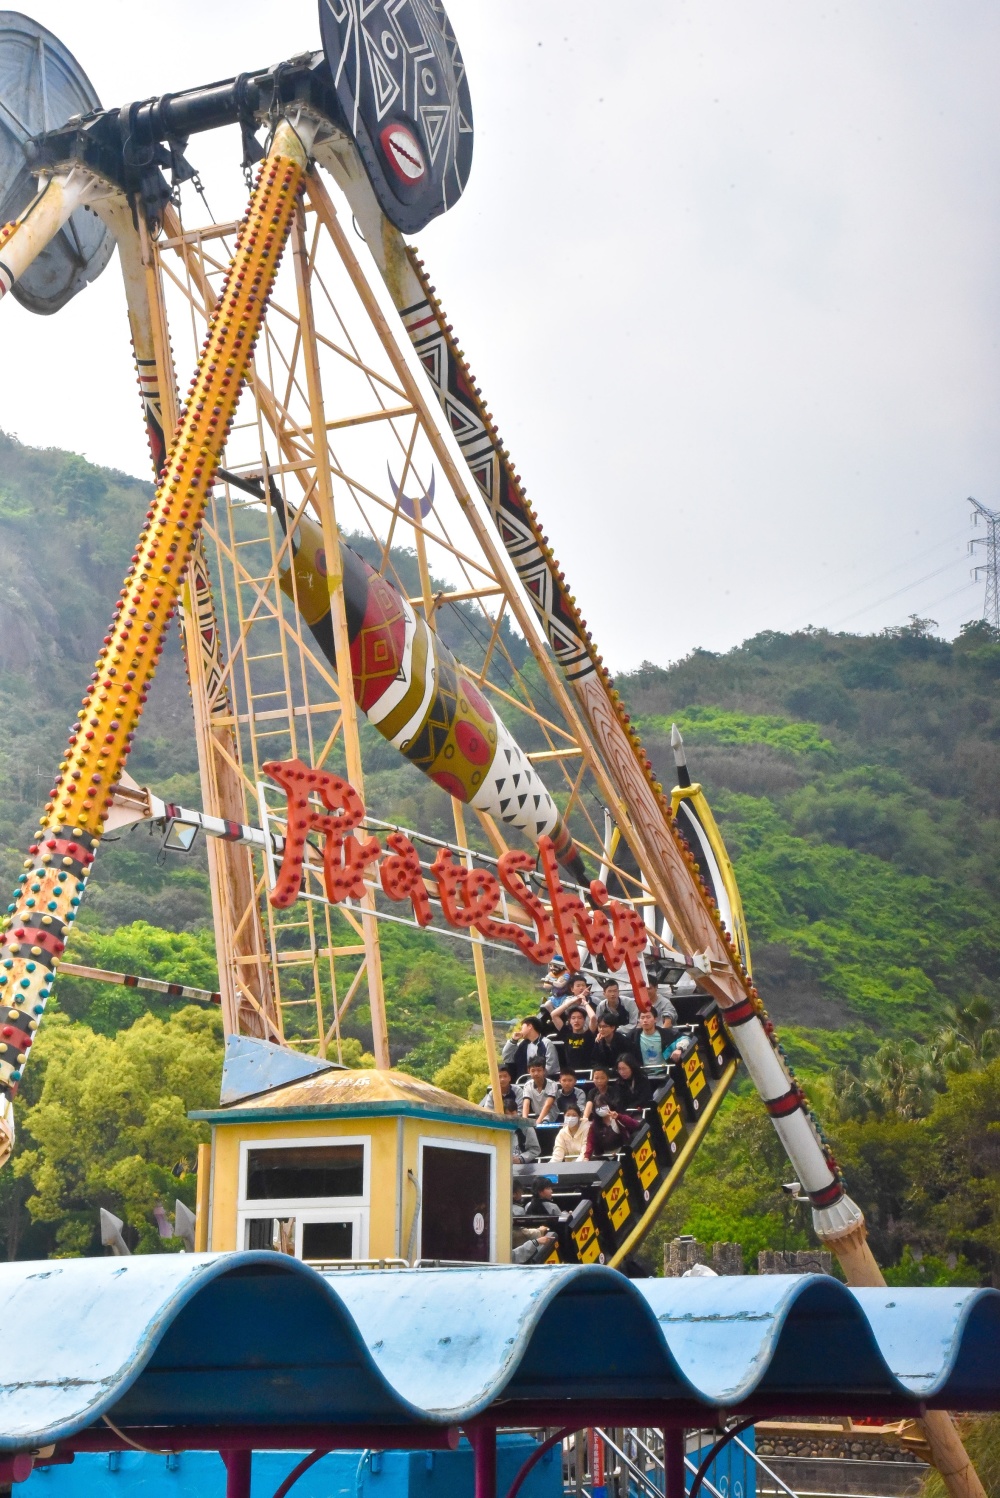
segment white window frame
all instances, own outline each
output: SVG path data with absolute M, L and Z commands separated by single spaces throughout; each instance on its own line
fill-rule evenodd
M 421 1136 L 418 1143 L 418 1176 L 420 1183 L 420 1210 L 418 1216 L 416 1240 L 422 1251 L 423 1210 L 424 1196 L 424 1148 L 436 1148 L 475 1154 L 484 1154 L 490 1156 L 490 1238 L 488 1263 L 495 1263 L 497 1251 L 497 1146 L 490 1144 L 481 1144 L 445 1136 Z
M 263 1138 L 240 1140 L 237 1216 L 237 1243 L 244 1247 L 248 1221 L 269 1217 L 273 1219 L 295 1218 L 295 1258 L 302 1258 L 303 1224 L 307 1222 L 350 1221 L 353 1227 L 353 1259 L 368 1259 L 371 1197 L 371 1136 L 339 1136 Z M 248 1198 L 246 1190 L 249 1151 L 259 1149 L 327 1147 L 340 1146 L 363 1146 L 363 1178 L 361 1195 L 278 1199 L 274 1198 Z

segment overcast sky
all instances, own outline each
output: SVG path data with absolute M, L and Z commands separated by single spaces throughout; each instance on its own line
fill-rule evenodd
M 967 494 L 1000 509 L 998 327 L 1000 120 L 996 105 L 1000 8 L 984 1 L 864 0 L 840 5 L 798 0 L 448 0 L 469 70 L 477 130 L 472 182 L 458 207 L 417 237 L 420 249 L 602 651 L 614 669 L 678 658 L 697 645 L 720 651 L 761 630 L 820 625 L 864 632 L 930 614 L 948 635 L 982 610 L 982 586 L 969 581 Z M 74 50 L 107 106 L 227 76 L 318 45 L 316 0 L 172 0 L 168 7 L 122 0 L 34 0 L 33 15 Z M 149 466 L 136 407 L 120 280 L 114 267 L 56 318 L 34 319 L 7 299 L 0 381 L 0 425 L 32 444 L 65 446 L 145 477 Z M 219 217 L 240 209 L 237 138 L 191 144 Z

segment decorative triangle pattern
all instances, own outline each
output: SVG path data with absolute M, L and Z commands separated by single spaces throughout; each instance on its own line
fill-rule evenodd
M 573 608 L 560 583 L 554 578 L 549 559 L 543 552 L 532 517 L 520 491 L 496 456 L 491 433 L 485 428 L 463 372 L 454 357 L 429 302 L 425 300 L 403 311 L 402 320 L 431 380 L 435 392 L 518 575 L 526 589 L 540 623 L 559 662 L 571 680 L 578 680 L 596 671 L 586 642 L 580 638 Z

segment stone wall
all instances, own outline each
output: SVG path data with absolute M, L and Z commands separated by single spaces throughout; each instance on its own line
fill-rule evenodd
M 696 1265 L 709 1267 L 718 1275 L 741 1275 L 745 1272 L 742 1246 L 737 1243 L 715 1242 L 709 1251 L 708 1246 L 690 1235 L 681 1235 L 664 1246 L 664 1276 L 679 1277 Z M 784 1251 L 766 1250 L 758 1253 L 758 1274 L 802 1274 L 811 1273 L 832 1274 L 832 1256 L 830 1252 L 819 1250 L 804 1250 Z
M 832 1274 L 832 1255 L 830 1251 L 813 1250 L 778 1251 L 773 1250 L 763 1250 L 758 1255 L 758 1274 L 805 1274 L 809 1273 Z
M 703 1265 L 708 1263 L 708 1252 L 706 1246 L 689 1234 L 675 1238 L 664 1246 L 664 1276 L 669 1277 L 680 1277 L 695 1264 Z
M 711 1250 L 692 1236 L 683 1235 L 666 1244 L 664 1248 L 664 1276 L 669 1277 L 679 1277 L 696 1265 L 702 1265 L 712 1269 L 718 1275 L 740 1275 L 744 1273 L 743 1255 L 741 1245 L 721 1242 L 713 1244 Z
M 855 1430 L 844 1430 L 831 1426 L 829 1436 L 812 1430 L 799 1434 L 789 1427 L 776 1432 L 768 1430 L 766 1425 L 756 1427 L 756 1451 L 762 1456 L 815 1458 L 821 1457 L 924 1465 L 915 1453 L 884 1438 L 862 1436 Z

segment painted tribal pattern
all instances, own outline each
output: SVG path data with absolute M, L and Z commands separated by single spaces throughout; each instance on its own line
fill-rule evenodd
M 221 645 L 208 567 L 201 540 L 192 554 L 183 600 L 189 607 L 193 606 L 201 655 L 209 715 L 227 715 L 231 711 L 227 692 L 223 684 Z
M 403 323 L 433 386 L 439 402 L 520 579 L 528 593 L 543 630 L 567 679 L 572 682 L 597 670 L 587 630 L 566 588 L 533 510 L 509 465 L 502 459 L 497 437 L 480 405 L 466 372 L 454 357 L 434 305 L 428 299 L 401 311 Z
M 554 840 L 557 857 L 578 882 L 586 880 L 582 860 L 557 807 L 534 767 L 466 669 L 395 587 L 347 546 L 341 548 L 352 677 L 356 702 L 382 736 L 448 794 L 504 824 L 522 830 L 534 844 L 545 834 Z M 282 572 L 281 588 L 295 603 L 329 662 L 336 664 L 323 533 L 313 520 L 302 514 L 295 525 L 292 566 Z M 284 527 L 284 506 L 274 494 L 271 501 Z
M 403 232 L 414 232 L 456 203 L 468 179 L 474 146 L 471 98 L 462 55 L 441 0 L 321 0 L 320 28 L 341 112 L 358 149 L 383 212 Z
M 182 589 L 182 607 L 185 613 L 194 611 L 209 713 L 213 715 L 230 713 L 230 706 L 223 682 L 221 645 L 210 578 L 200 535 L 192 553 L 188 574 Z M 166 460 L 166 446 L 163 424 L 162 402 L 156 359 L 145 345 L 148 341 L 148 318 L 141 327 L 133 329 L 133 348 L 147 437 L 155 477 L 158 481 Z M 143 350 L 141 354 L 137 336 L 142 336 Z

